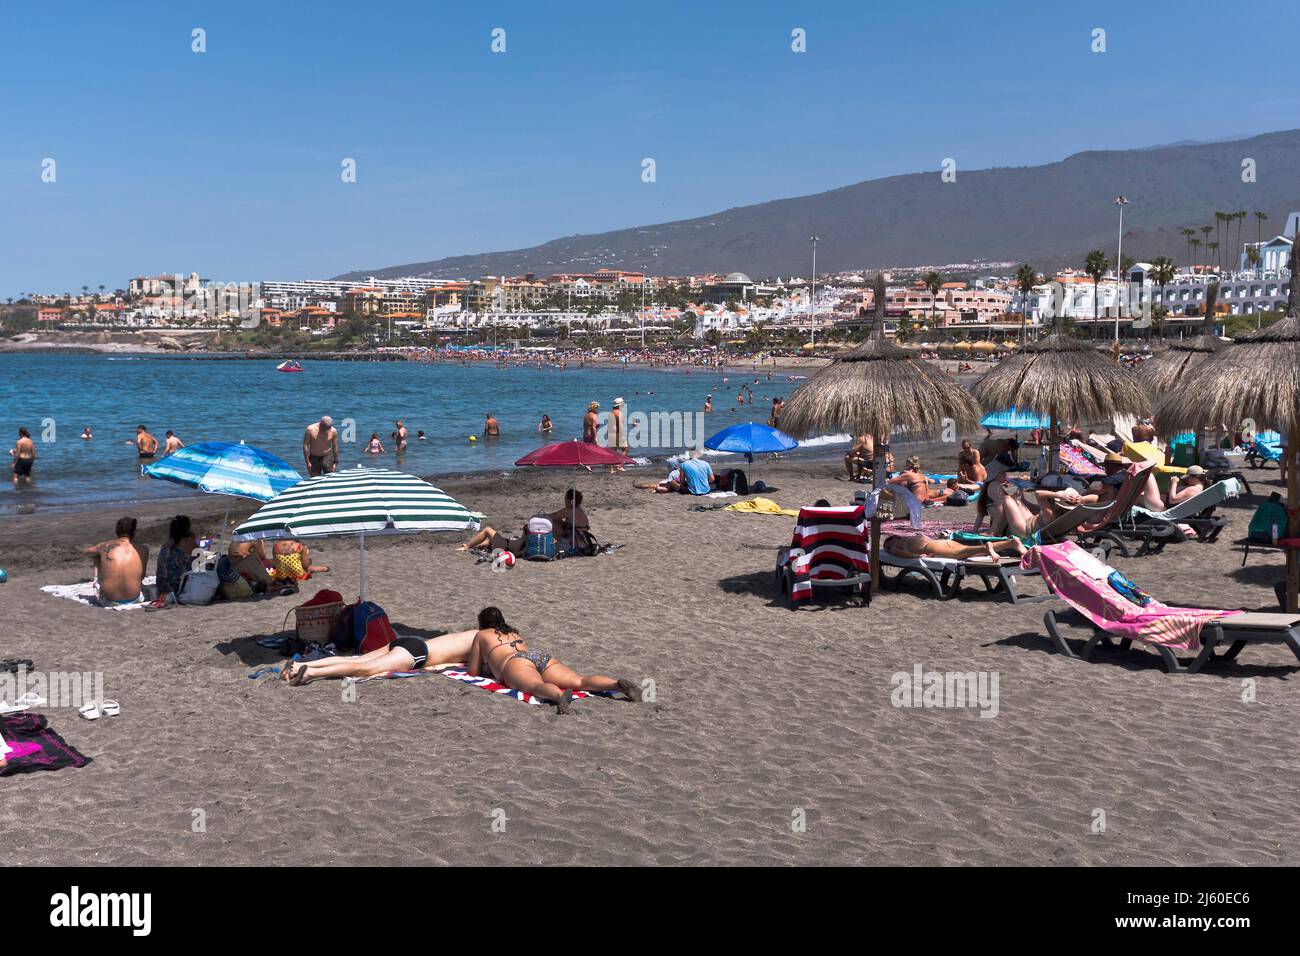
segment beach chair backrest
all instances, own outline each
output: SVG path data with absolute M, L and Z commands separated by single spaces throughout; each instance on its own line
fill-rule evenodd
M 1125 480 L 1114 500 L 1101 513 L 1080 527 L 1085 531 L 1097 531 L 1128 515 L 1135 503 L 1153 465 L 1150 461 L 1134 463 L 1128 467 Z
M 1207 509 L 1217 506 L 1229 497 L 1239 493 L 1237 479 L 1230 478 L 1208 486 L 1191 498 L 1161 513 L 1162 517 L 1172 520 L 1179 520 L 1196 516 Z
M 829 545 L 854 551 L 861 550 L 862 556 L 866 555 L 866 534 L 865 509 L 861 504 L 847 506 L 805 507 L 800 509 L 790 547 L 810 552 L 820 547 Z

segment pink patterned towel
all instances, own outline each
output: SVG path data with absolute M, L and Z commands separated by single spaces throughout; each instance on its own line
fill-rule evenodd
M 1192 652 L 1201 650 L 1200 632 L 1206 622 L 1243 612 L 1236 610 L 1199 609 L 1166 606 L 1152 598 L 1145 607 L 1134 604 L 1111 587 L 1107 579 L 1114 569 L 1102 563 L 1075 543 L 1067 541 L 1059 544 L 1033 547 L 1022 560 L 1024 570 L 1039 569 L 1050 590 L 1098 627 L 1117 637 Z

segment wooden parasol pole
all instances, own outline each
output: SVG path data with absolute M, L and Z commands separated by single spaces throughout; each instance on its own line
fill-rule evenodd
M 879 592 L 880 523 L 881 524 L 880 510 L 882 506 L 881 497 L 877 492 L 875 512 L 870 520 L 871 529 L 870 538 L 870 571 L 872 596 Z M 873 488 L 878 491 L 884 487 L 884 473 L 887 469 L 887 456 L 883 449 L 888 440 L 882 441 L 881 436 L 876 436 L 874 449 Z
M 1286 447 L 1287 481 L 1288 537 L 1294 539 L 1300 537 L 1300 471 L 1296 464 L 1300 461 L 1300 420 L 1292 420 Z M 1293 547 L 1286 550 L 1286 562 L 1288 579 L 1286 609 L 1288 613 L 1296 613 L 1300 608 L 1300 550 Z

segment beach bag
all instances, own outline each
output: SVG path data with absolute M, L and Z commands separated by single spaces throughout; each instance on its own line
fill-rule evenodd
M 306 602 L 290 611 L 295 617 L 295 639 L 302 646 L 313 642 L 322 644 L 327 643 L 344 606 L 343 597 L 339 592 L 324 588 Z
M 528 520 L 525 530 L 526 533 L 522 557 L 527 560 L 544 560 L 548 561 L 554 559 L 556 552 L 556 545 L 552 522 L 544 516 L 536 516 Z
M 730 469 L 719 474 L 716 483 L 717 491 L 732 491 L 738 495 L 744 496 L 750 493 L 749 486 L 745 472 L 740 469 Z
M 220 578 L 217 571 L 213 570 L 189 571 L 182 576 L 177 591 L 177 603 L 184 605 L 205 605 L 210 603 L 215 595 L 220 585 Z
M 1277 538 L 1285 537 L 1287 532 L 1287 512 L 1278 495 L 1274 493 L 1269 499 L 1261 503 L 1252 517 L 1248 527 L 1248 540 L 1252 542 L 1273 543 L 1275 527 Z

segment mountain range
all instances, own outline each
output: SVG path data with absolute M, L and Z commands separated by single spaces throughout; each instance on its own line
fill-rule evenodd
M 475 278 L 484 275 L 587 273 L 606 266 L 663 275 L 740 271 L 759 278 L 803 274 L 809 270 L 809 235 L 818 235 L 818 272 L 963 264 L 1030 262 L 1041 270 L 1081 264 L 1087 251 L 1098 247 L 1113 257 L 1119 232 L 1115 196 L 1126 195 L 1124 252 L 1139 260 L 1167 254 L 1180 264 L 1188 262 L 1188 246 L 1179 229 L 1215 224 L 1214 211 L 1247 210 L 1241 240 L 1254 240 L 1259 227 L 1253 212 L 1266 212 L 1265 239 L 1281 231 L 1287 213 L 1300 208 L 1300 129 L 1227 141 L 1177 144 L 1136 149 L 1084 151 L 1047 165 L 956 171 L 954 182 L 944 182 L 939 169 L 865 181 L 821 193 L 737 207 L 691 219 L 560 238 L 530 248 L 473 254 L 355 271 L 338 278 L 394 277 Z M 1222 249 L 1236 262 L 1236 225 Z M 1243 161 L 1254 160 L 1254 182 L 1243 181 Z

